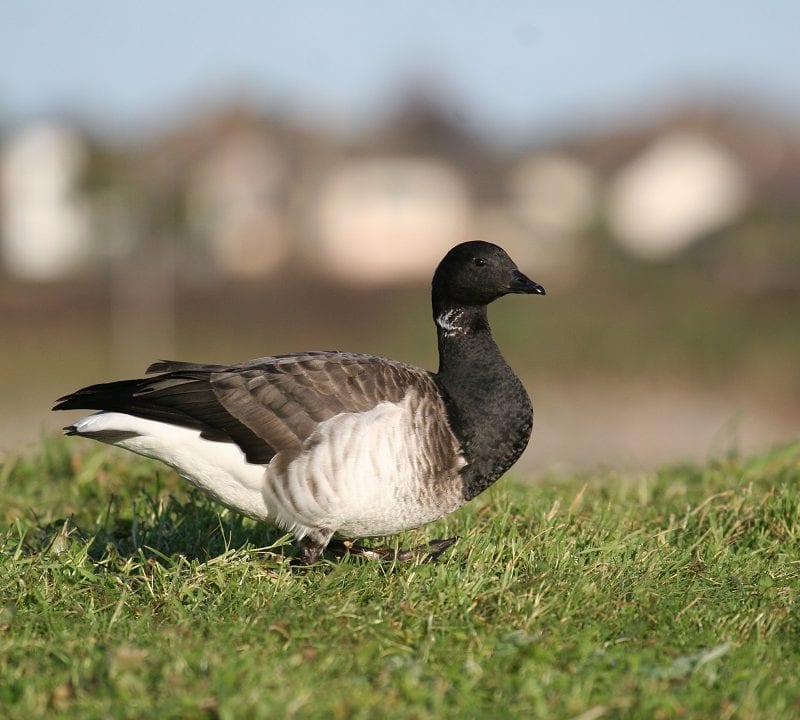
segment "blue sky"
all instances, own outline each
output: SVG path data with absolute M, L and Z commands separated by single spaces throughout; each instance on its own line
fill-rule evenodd
M 427 81 L 452 99 L 464 124 L 490 138 L 516 137 L 562 125 L 579 125 L 663 107 L 677 97 L 705 97 L 764 102 L 773 109 L 800 115 L 800 1 L 630 0 L 521 2 L 445 1 L 370 2 L 366 1 L 294 2 L 143 0 L 139 2 L 0 0 L 0 123 L 7 125 L 41 114 L 66 113 L 85 118 L 100 128 L 142 132 L 214 98 L 243 96 L 346 129 L 360 127 L 393 104 L 409 81 Z

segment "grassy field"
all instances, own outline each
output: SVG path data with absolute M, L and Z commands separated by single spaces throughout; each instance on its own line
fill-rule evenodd
M 462 539 L 436 564 L 382 566 L 357 559 L 327 560 L 306 570 L 291 566 L 287 537 L 228 513 L 193 493 L 160 465 L 78 442 L 47 440 L 38 455 L 8 462 L 0 471 L 0 714 L 4 718 L 508 718 L 800 718 L 800 444 L 748 459 L 726 458 L 701 468 L 675 467 L 637 477 L 602 474 L 525 486 L 512 476 L 452 517 L 395 541 L 408 543 L 457 533 Z

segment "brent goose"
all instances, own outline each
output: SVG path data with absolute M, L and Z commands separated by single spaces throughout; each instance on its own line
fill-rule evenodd
M 156 362 L 147 369 L 154 377 L 92 385 L 58 399 L 55 410 L 90 409 L 101 410 L 66 427 L 65 433 L 102 441 L 166 463 L 221 504 L 258 520 L 268 520 L 294 533 L 303 563 L 314 562 L 336 534 L 345 538 L 383 536 L 422 526 L 450 513 L 494 483 L 520 457 L 531 435 L 533 414 L 530 398 L 493 340 L 487 318 L 487 304 L 508 293 L 546 294 L 544 288 L 524 275 L 501 247 L 475 240 L 453 247 L 439 264 L 432 279 L 432 308 L 438 336 L 439 370 L 435 373 L 396 361 L 364 354 L 325 351 L 278 355 L 227 366 L 170 361 Z M 346 542 L 347 549 L 372 557 L 410 558 L 414 551 L 367 550 Z M 431 543 L 426 550 L 435 556 L 451 544 L 455 538 Z

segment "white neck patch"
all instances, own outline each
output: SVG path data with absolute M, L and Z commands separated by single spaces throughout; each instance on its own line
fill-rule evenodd
M 461 322 L 463 315 L 463 311 L 459 309 L 449 309 L 437 316 L 435 320 L 437 326 L 443 331 L 446 336 L 453 336 L 464 333 L 464 327 Z

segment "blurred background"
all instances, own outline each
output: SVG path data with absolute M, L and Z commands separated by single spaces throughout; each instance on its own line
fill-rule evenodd
M 54 398 L 85 384 L 137 375 L 156 358 L 225 362 L 296 350 L 343 349 L 382 354 L 436 369 L 436 348 L 428 298 L 431 270 L 449 246 L 476 237 L 500 244 L 549 292 L 545 298 L 506 298 L 490 308 L 496 338 L 534 397 L 537 427 L 523 464 L 530 476 L 609 465 L 629 470 L 756 449 L 795 438 L 800 432 L 800 4 L 789 2 L 469 2 L 229 2 L 48 3 L 37 1 L 0 4 L 0 450 L 19 453 L 73 416 L 48 412 Z

